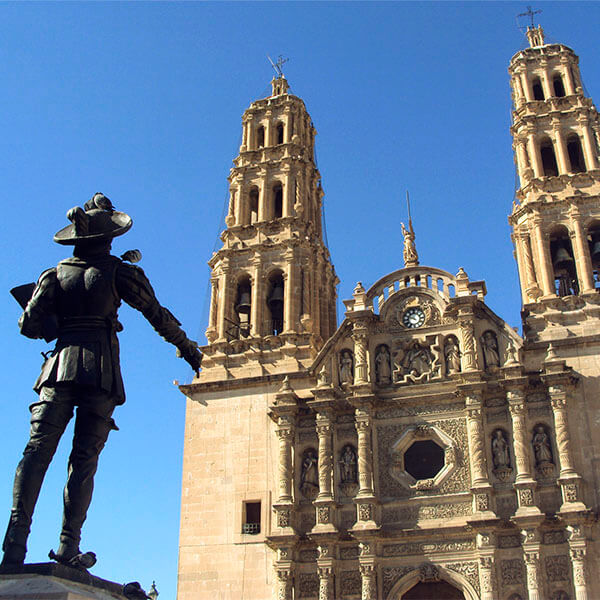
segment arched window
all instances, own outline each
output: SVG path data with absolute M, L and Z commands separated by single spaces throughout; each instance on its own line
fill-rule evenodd
M 258 214 L 259 192 L 258 187 L 255 186 L 250 189 L 249 194 L 249 209 L 250 223 L 252 224 L 258 222 Z
M 236 320 L 232 325 L 235 325 L 232 328 L 234 334 L 232 337 L 238 338 L 247 337 L 250 333 L 251 294 L 251 281 L 249 275 L 243 275 L 238 281 L 237 290 L 234 308 L 234 313 Z
M 269 317 L 265 329 L 268 335 L 277 335 L 281 333 L 283 329 L 284 303 L 284 283 L 282 271 L 277 271 L 270 275 L 268 282 L 266 303 L 268 309 L 267 313 Z
M 555 290 L 557 296 L 561 296 L 577 295 L 579 291 L 576 269 L 572 245 L 568 231 L 565 227 L 560 226 L 554 229 L 550 237 L 550 249 L 554 274 Z
M 265 130 L 264 126 L 259 126 L 257 130 L 257 147 L 260 148 L 264 147 L 265 143 Z
M 274 185 L 272 190 L 273 204 L 273 218 L 282 218 L 283 198 L 282 184 L 278 182 Z
M 277 137 L 277 144 L 283 144 L 284 142 L 284 124 L 280 121 L 277 125 L 276 131 Z
M 567 150 L 569 157 L 572 172 L 577 173 L 586 171 L 585 161 L 581 145 L 581 141 L 577 134 L 571 133 L 567 139 Z
M 554 93 L 556 97 L 563 97 L 566 95 L 564 86 L 562 78 L 560 74 L 555 74 L 553 78 Z
M 539 77 L 535 77 L 532 81 L 532 87 L 534 98 L 534 100 L 545 100 L 543 88 Z
M 547 137 L 541 140 L 540 145 L 540 152 L 544 174 L 544 176 L 558 176 L 558 168 L 553 146 L 551 139 Z

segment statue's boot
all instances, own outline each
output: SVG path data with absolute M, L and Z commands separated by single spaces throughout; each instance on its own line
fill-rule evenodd
M 26 552 L 26 547 L 22 545 L 14 543 L 6 544 L 4 548 L 4 555 L 0 567 L 18 567 L 23 565 L 24 563 Z

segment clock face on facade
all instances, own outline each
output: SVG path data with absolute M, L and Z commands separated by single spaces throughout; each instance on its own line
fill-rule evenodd
M 417 307 L 411 307 L 404 312 L 402 316 L 402 323 L 405 327 L 410 328 L 417 328 L 423 325 L 425 321 L 425 314 L 421 308 Z

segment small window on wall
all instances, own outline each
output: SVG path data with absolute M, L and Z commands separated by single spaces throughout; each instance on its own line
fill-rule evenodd
M 255 535 L 260 533 L 261 529 L 261 501 L 253 501 L 251 502 L 244 502 L 243 509 L 244 512 L 242 526 L 242 534 L 246 534 Z
M 277 144 L 283 144 L 284 142 L 284 127 L 283 123 L 278 123 L 277 128 Z

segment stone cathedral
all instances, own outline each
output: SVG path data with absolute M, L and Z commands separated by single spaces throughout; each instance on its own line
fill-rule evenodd
M 290 93 L 283 74 L 273 79 L 271 96 L 253 102 L 242 116 L 242 144 L 229 177 L 229 207 L 221 247 L 210 259 L 212 293 L 202 374 L 180 390 L 188 397 L 185 433 L 178 600 L 409 600 L 413 599 L 520 600 L 591 600 L 600 598 L 598 509 L 600 502 L 600 120 L 591 99 L 584 95 L 576 54 L 563 44 L 546 44 L 541 26 L 528 28 L 529 47 L 513 56 L 509 68 L 513 105 L 511 134 L 520 185 L 509 217 L 523 300 L 523 338 L 485 304 L 485 281 L 471 281 L 462 267 L 454 274 L 419 263 L 412 222 L 404 226 L 404 266 L 366 288 L 358 282 L 339 325 L 336 313 L 336 274 L 320 228 L 324 194 L 314 156 L 315 129 L 303 101 Z

